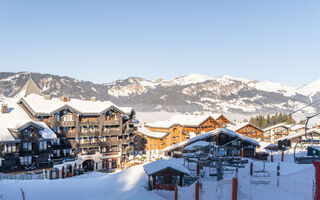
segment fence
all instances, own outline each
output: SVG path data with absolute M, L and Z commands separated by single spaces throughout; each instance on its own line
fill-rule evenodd
M 4 180 L 2 179 L 9 180 L 31 180 L 44 179 L 44 175 L 42 173 L 40 174 L 8 174 L 0 173 L 0 180 Z

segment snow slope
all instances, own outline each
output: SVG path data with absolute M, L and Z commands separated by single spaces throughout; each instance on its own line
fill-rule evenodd
M 108 200 L 115 199 L 119 200 L 128 199 L 133 200 L 137 199 L 158 200 L 166 199 L 171 200 L 174 198 L 174 193 L 166 191 L 147 191 L 147 178 L 142 165 L 114 174 L 106 174 L 95 172 L 76 177 L 57 180 L 25 180 L 21 181 L 13 180 L 4 180 L 0 181 L 0 199 L 4 200 L 21 199 L 21 187 L 25 193 L 26 199 L 39 200 L 45 199 L 49 200 L 60 199 L 58 200 L 71 199 L 95 199 L 100 200 L 104 199 Z M 271 177 L 269 185 L 250 185 L 251 179 L 249 173 L 249 164 L 244 168 L 239 168 L 239 183 L 238 200 L 259 200 L 282 199 L 299 200 L 312 199 L 312 181 L 314 178 L 314 167 L 310 164 L 301 165 L 293 163 L 293 156 L 292 152 L 285 152 L 285 162 L 280 162 L 280 153 L 274 153 L 274 162 L 267 161 L 266 166 L 266 170 L 270 172 Z M 231 200 L 232 182 L 232 177 L 234 177 L 234 173 L 226 172 L 223 180 L 218 182 L 212 181 L 212 177 L 200 178 L 202 185 L 202 189 L 200 189 L 200 199 L 205 200 L 214 199 L 227 200 Z M 179 194 L 178 199 L 189 200 L 193 200 L 195 186 L 191 185 L 188 187 L 178 187 Z M 261 170 L 263 165 L 262 161 L 250 160 L 248 162 L 253 162 L 254 170 Z M 278 163 L 280 163 L 280 173 L 279 186 L 277 186 L 277 182 L 276 171 Z M 172 162 L 182 165 L 183 159 L 172 159 Z
M 162 198 L 153 192 L 147 191 L 147 177 L 142 166 L 136 166 L 122 172 L 112 175 L 96 173 L 73 178 L 54 180 L 25 180 L 21 181 L 13 180 L 0 181 L 0 200 L 2 195 L 3 200 L 11 200 L 22 199 L 21 194 L 21 187 L 23 190 L 27 200 L 56 200 L 58 199 L 63 200 L 67 199 L 96 200 L 108 200 L 139 199 L 143 199 L 162 200 Z

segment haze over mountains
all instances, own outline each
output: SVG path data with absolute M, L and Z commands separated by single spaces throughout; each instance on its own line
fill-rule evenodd
M 54 96 L 68 96 L 75 98 L 90 99 L 93 95 L 99 100 L 109 100 L 120 105 L 132 106 L 139 111 L 160 111 L 185 112 L 204 111 L 242 113 L 263 113 L 288 112 L 303 106 L 315 100 L 320 98 L 320 79 L 298 88 L 291 87 L 284 84 L 267 81 L 261 81 L 249 80 L 225 75 L 217 78 L 205 76 L 198 74 L 192 74 L 175 78 L 170 80 L 164 80 L 160 79 L 152 81 L 141 78 L 133 77 L 108 83 L 101 84 L 97 84 L 87 81 L 81 81 L 70 77 L 36 73 L 31 73 L 32 78 L 44 94 Z M 30 76 L 29 72 L 10 73 L 6 72 L 0 72 L 0 91 L 4 96 L 13 97 L 18 93 Z M 309 107 L 305 112 L 312 113 L 320 110 L 318 104 L 313 107 Z

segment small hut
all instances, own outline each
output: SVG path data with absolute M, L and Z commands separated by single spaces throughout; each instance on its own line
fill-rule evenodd
M 185 167 L 175 162 L 170 160 L 160 159 L 160 160 L 144 165 L 144 169 L 146 173 L 148 176 L 148 186 L 149 190 L 159 189 L 166 190 L 174 190 L 175 186 L 178 185 L 182 187 L 183 185 L 184 187 L 184 181 L 183 183 L 184 176 L 191 176 L 191 174 L 189 170 Z

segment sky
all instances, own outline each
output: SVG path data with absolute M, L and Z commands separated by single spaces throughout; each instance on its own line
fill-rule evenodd
M 198 73 L 209 76 L 218 77 L 226 74 L 239 77 L 256 80 L 267 80 L 281 82 L 291 86 L 298 87 L 320 78 L 320 1 L 316 0 L 240 0 L 207 0 L 192 1 L 188 0 L 119 0 L 115 1 L 83 0 L 28 1 L 8 0 L 0 0 L 0 71 L 16 72 L 21 71 L 28 71 L 69 76 L 78 79 L 102 83 L 126 78 L 130 76 L 142 77 L 151 80 L 159 78 L 169 79 L 174 77 L 192 73 Z

